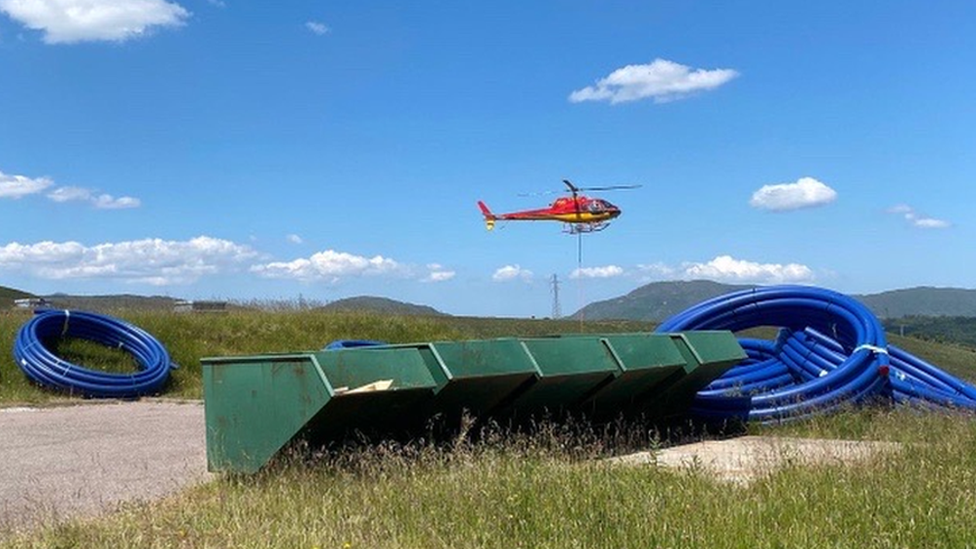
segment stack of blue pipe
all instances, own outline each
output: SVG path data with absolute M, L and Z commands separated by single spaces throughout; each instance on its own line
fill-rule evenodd
M 829 412 L 874 400 L 886 400 L 925 407 L 976 410 L 976 388 L 923 360 L 887 343 L 882 325 L 866 306 L 846 295 L 826 289 L 807 286 L 771 286 L 746 290 L 717 297 L 698 304 L 667 320 L 657 330 L 661 332 L 696 330 L 730 330 L 736 332 L 762 327 L 779 327 L 776 340 L 738 339 L 749 357 L 697 394 L 692 412 L 701 417 L 717 420 L 737 418 L 750 421 L 773 422 Z
M 120 319 L 91 312 L 49 309 L 37 311 L 34 317 L 21 327 L 14 342 L 13 354 L 17 363 L 30 379 L 41 385 L 73 394 L 96 398 L 132 398 L 161 392 L 174 366 L 166 349 L 161 342 L 144 330 Z M 138 371 L 133 373 L 114 373 L 89 369 L 62 359 L 48 349 L 44 344 L 61 338 L 78 338 L 125 351 L 133 356 L 138 364 Z

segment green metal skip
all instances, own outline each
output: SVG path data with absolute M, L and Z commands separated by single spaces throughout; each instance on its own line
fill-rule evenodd
M 642 333 L 431 342 L 238 357 L 202 358 L 204 389 L 208 470 L 253 473 L 261 468 L 295 437 L 318 444 L 356 434 L 367 436 L 397 436 L 417 431 L 434 418 L 453 420 L 466 413 L 478 419 L 517 421 L 541 414 L 577 413 L 600 422 L 625 414 L 639 414 L 652 420 L 682 415 L 698 391 L 746 356 L 731 332 L 704 331 L 672 334 Z

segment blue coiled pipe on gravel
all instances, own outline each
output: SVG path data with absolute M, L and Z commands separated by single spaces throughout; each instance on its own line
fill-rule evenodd
M 82 396 L 102 398 L 130 398 L 159 393 L 166 382 L 173 364 L 165 347 L 154 337 L 138 327 L 119 319 L 90 312 L 49 309 L 40 311 L 20 328 L 14 343 L 13 354 L 17 363 L 30 379 L 43 386 Z M 61 359 L 45 347 L 45 342 L 59 338 L 78 338 L 125 351 L 134 356 L 139 366 L 139 371 L 129 374 L 106 372 L 88 369 Z
M 754 328 L 774 326 L 780 328 L 777 338 L 771 341 L 747 338 L 739 340 L 748 357 L 697 394 L 691 413 L 707 419 L 722 420 L 736 418 L 749 421 L 774 422 L 828 412 L 878 398 L 925 407 L 976 410 L 976 388 L 886 342 L 883 326 L 867 307 L 851 297 L 826 289 L 807 286 L 770 286 L 736 292 L 707 300 L 668 319 L 657 330 L 661 332 L 714 329 L 738 332 Z

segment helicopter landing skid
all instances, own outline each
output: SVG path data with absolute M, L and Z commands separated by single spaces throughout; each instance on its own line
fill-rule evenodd
M 604 230 L 609 226 L 610 222 L 600 222 L 596 223 L 566 223 L 564 226 L 563 232 L 569 234 L 580 234 L 598 232 Z

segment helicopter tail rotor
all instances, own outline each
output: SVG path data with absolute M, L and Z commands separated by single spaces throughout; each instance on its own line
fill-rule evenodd
M 482 201 L 478 201 L 478 205 L 485 219 L 486 229 L 490 231 L 494 228 L 496 220 L 498 219 L 489 209 L 486 204 Z

